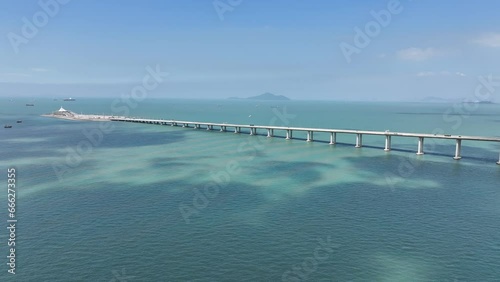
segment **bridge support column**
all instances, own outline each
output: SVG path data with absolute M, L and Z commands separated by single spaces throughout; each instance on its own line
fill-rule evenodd
M 267 136 L 268 138 L 273 137 L 273 129 L 267 129 Z
M 391 137 L 390 135 L 386 135 L 385 146 L 384 151 L 390 151 L 391 149 Z
M 417 155 L 422 155 L 424 154 L 423 149 L 424 143 L 424 139 L 423 137 L 419 137 L 418 142 Z
M 292 130 L 286 130 L 286 139 L 292 139 Z
M 329 144 L 331 145 L 336 144 L 336 132 L 331 132 L 330 137 L 330 142 Z
M 454 159 L 457 160 L 461 159 L 461 141 L 463 140 L 459 139 L 456 139 L 456 149 Z
M 309 142 L 313 141 L 313 133 L 315 132 L 311 131 L 308 131 L 307 134 L 307 142 Z
M 235 127 L 235 132 L 233 133 L 237 134 L 240 133 L 241 130 L 240 127 Z
M 207 130 L 212 130 L 213 128 L 213 126 L 211 125 L 207 125 Z
M 495 164 L 500 165 L 500 153 L 499 155 L 499 161 Z
M 226 126 L 221 126 L 220 130 L 221 132 L 225 132 L 226 130 Z
M 251 129 L 250 127 L 250 135 L 256 135 L 256 128 L 252 127 Z
M 362 134 L 358 134 L 360 133 L 356 134 L 356 143 L 355 147 L 358 148 L 362 147 Z

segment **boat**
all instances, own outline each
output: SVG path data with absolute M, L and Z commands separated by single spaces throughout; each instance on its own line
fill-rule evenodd
M 22 123 L 22 120 L 17 120 L 17 123 Z
M 4 125 L 4 128 L 12 128 L 12 125 Z
M 73 98 L 66 98 L 64 99 L 62 100 L 64 101 L 77 101 Z
M 33 106 L 35 105 L 31 103 L 27 103 L 26 106 Z

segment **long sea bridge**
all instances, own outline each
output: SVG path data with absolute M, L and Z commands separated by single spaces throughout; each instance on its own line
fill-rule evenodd
M 385 136 L 385 144 L 384 151 L 391 151 L 391 145 L 392 137 L 407 137 L 418 138 L 418 142 L 416 155 L 424 155 L 424 139 L 428 138 L 443 139 L 448 139 L 455 140 L 455 152 L 454 159 L 457 160 L 461 159 L 462 140 L 472 141 L 500 142 L 500 137 L 474 136 L 439 134 L 411 133 L 384 131 L 350 130 L 344 129 L 331 129 L 315 128 L 256 125 L 251 124 L 247 125 L 240 124 L 218 123 L 185 121 L 154 119 L 130 118 L 120 117 L 118 118 L 110 118 L 111 121 L 115 121 L 141 123 L 163 125 L 190 127 L 197 129 L 213 130 L 218 128 L 222 131 L 228 131 L 228 129 L 234 129 L 234 133 L 241 133 L 241 129 L 248 129 L 250 135 L 257 135 L 257 130 L 263 130 L 267 131 L 267 137 L 274 137 L 274 131 L 285 131 L 285 139 L 293 139 L 293 132 L 306 132 L 306 141 L 310 142 L 314 141 L 314 133 L 318 132 L 330 134 L 330 145 L 336 144 L 337 134 L 348 134 L 355 135 L 355 148 L 362 148 L 362 139 L 363 135 L 374 135 Z M 500 153 L 497 164 L 500 165 Z

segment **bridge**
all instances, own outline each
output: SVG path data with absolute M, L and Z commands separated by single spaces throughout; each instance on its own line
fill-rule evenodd
M 286 139 L 293 139 L 293 132 L 306 132 L 306 141 L 310 142 L 314 141 L 314 132 L 330 133 L 330 145 L 336 144 L 337 134 L 350 134 L 355 135 L 355 148 L 362 148 L 362 139 L 363 135 L 374 135 L 385 136 L 385 144 L 384 151 L 391 151 L 391 145 L 392 137 L 409 137 L 418 138 L 418 142 L 416 155 L 424 155 L 424 141 L 426 138 L 447 139 L 455 140 L 455 154 L 453 158 L 457 160 L 461 159 L 461 155 L 462 141 L 473 141 L 500 142 L 500 137 L 474 136 L 440 134 L 408 133 L 385 131 L 350 130 L 344 129 L 330 129 L 316 128 L 294 127 L 273 126 L 259 125 L 251 125 L 220 123 L 200 122 L 169 120 L 117 117 L 112 117 L 108 120 L 115 121 L 140 123 L 175 126 L 190 127 L 197 129 L 213 130 L 218 127 L 222 131 L 228 131 L 228 128 L 234 129 L 234 133 L 241 133 L 241 128 L 248 129 L 250 135 L 257 135 L 257 130 L 263 130 L 267 131 L 267 137 L 274 137 L 274 131 L 284 131 Z M 500 153 L 497 164 L 500 165 Z

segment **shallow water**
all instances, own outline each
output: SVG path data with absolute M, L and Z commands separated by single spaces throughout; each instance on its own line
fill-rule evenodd
M 38 116 L 63 106 L 74 112 L 116 114 L 110 107 L 112 100 L 77 98 L 76 103 L 38 99 L 33 107 L 25 107 L 31 100 L 0 100 L 0 124 L 12 123 L 14 128 L 0 130 L 0 182 L 7 183 L 7 167 L 16 167 L 18 184 L 17 275 L 7 275 L 7 266 L 3 262 L 2 281 L 132 281 L 279 281 L 285 277 L 305 278 L 311 281 L 496 281 L 500 275 L 500 200 L 498 155 L 500 144 L 463 141 L 462 160 L 454 161 L 454 141 L 426 142 L 423 156 L 415 156 L 417 141 L 413 138 L 392 138 L 392 152 L 383 152 L 384 137 L 364 136 L 364 148 L 354 149 L 354 135 L 339 135 L 337 146 L 327 145 L 328 134 L 315 134 L 316 142 L 304 142 L 305 133 L 294 132 L 295 140 L 284 140 L 282 131 L 274 138 L 156 125 L 114 123 L 112 131 L 99 135 L 101 123 L 58 120 Z M 189 101 L 191 100 L 145 100 L 130 112 L 131 116 L 219 122 L 414 132 L 430 133 L 439 128 L 448 134 L 499 136 L 500 105 L 484 105 L 466 114 L 444 114 L 453 106 L 444 104 L 315 102 L 302 101 L 274 102 L 223 100 Z M 1 232 L 0 253 L 7 254 L 7 232 Z M 314 254 L 321 242 L 329 244 L 318 257 Z M 3 219 L 8 219 L 5 199 L 1 205 Z M 77 147 L 92 143 L 88 136 L 96 138 L 92 147 Z M 5 189 L 0 196 L 7 197 Z

